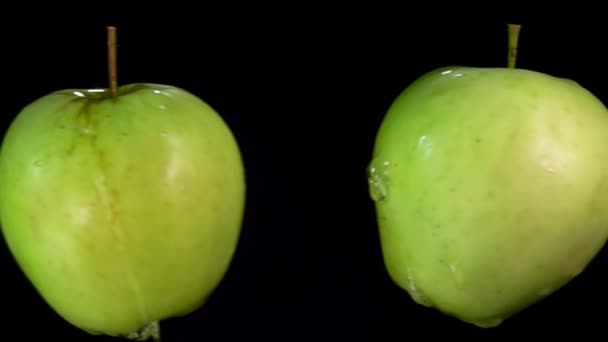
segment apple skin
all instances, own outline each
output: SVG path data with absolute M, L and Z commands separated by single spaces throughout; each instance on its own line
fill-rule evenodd
M 387 272 L 397 285 L 407 291 L 415 302 L 477 326 L 487 328 L 498 326 L 505 320 L 558 290 L 583 271 L 604 245 L 608 236 L 608 111 L 602 102 L 576 82 L 529 70 L 519 69 L 452 66 L 434 70 L 425 74 L 404 90 L 391 105 L 377 133 L 372 160 L 368 169 L 370 193 L 375 203 L 382 252 Z
M 245 181 L 244 168 L 237 142 L 226 124 L 212 108 L 191 93 L 172 86 L 142 83 L 122 86 L 115 100 L 104 90 L 63 90 L 47 95 L 24 108 L 9 127 L 0 150 L 0 215 L 3 236 L 16 261 L 45 301 L 67 321 L 89 333 L 139 338 L 137 332 L 149 323 L 187 314 L 201 306 L 223 278 L 237 247 L 245 204 Z

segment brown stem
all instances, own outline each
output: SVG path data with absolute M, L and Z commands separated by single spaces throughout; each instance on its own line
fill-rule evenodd
M 521 29 L 521 25 L 513 24 L 508 24 L 508 48 L 509 46 L 508 55 L 508 68 L 515 68 L 518 50 L 518 46 L 519 34 Z
M 117 72 L 117 42 L 116 27 L 112 26 L 108 26 L 107 29 L 108 51 L 108 62 L 109 84 L 111 93 L 114 98 L 117 96 L 118 87 Z

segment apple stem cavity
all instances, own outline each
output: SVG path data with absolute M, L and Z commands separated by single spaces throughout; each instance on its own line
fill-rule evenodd
M 116 27 L 112 26 L 108 26 L 107 29 L 108 56 L 108 65 L 109 81 L 109 85 L 112 97 L 115 98 L 117 97 L 118 88 L 117 71 L 117 40 Z
M 521 25 L 515 24 L 508 24 L 508 68 L 515 68 L 518 51 L 518 46 L 519 36 L 521 28 Z

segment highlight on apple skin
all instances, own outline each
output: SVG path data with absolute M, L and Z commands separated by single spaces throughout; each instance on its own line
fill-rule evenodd
M 375 205 L 383 255 L 387 271 L 396 284 L 407 291 L 415 302 L 480 327 L 496 327 L 510 317 L 557 291 L 582 272 L 604 246 L 608 237 L 608 110 L 600 99 L 576 82 L 531 70 L 517 68 L 511 63 L 509 68 L 444 67 L 426 73 L 404 90 L 391 105 L 378 131 L 368 172 L 369 189 Z
M 159 339 L 158 324 L 161 320 L 187 314 L 200 307 L 219 284 L 229 266 L 237 245 L 245 205 L 245 181 L 244 168 L 236 139 L 224 121 L 209 105 L 189 92 L 173 86 L 154 84 L 132 84 L 119 87 L 115 97 L 106 89 L 56 91 L 41 98 L 24 108 L 13 121 L 3 140 L 0 152 L 0 218 L 3 236 L 16 261 L 39 293 L 58 314 L 74 325 L 91 333 L 126 337 L 134 340 Z

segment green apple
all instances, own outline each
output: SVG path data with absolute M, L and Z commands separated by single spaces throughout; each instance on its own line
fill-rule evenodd
M 158 338 L 158 321 L 187 314 L 201 306 L 224 276 L 237 246 L 245 205 L 245 184 L 244 169 L 237 141 L 224 121 L 207 103 L 183 89 L 173 86 L 141 83 L 117 87 L 115 95 L 108 89 L 61 90 L 40 98 L 27 106 L 17 115 L 5 135 L 0 152 L 0 217 L 3 235 L 16 261 L 46 302 L 67 321 L 88 332 L 137 339 Z
M 599 99 L 575 81 L 521 68 L 485 68 L 450 66 L 428 72 L 408 86 L 392 104 L 382 122 L 376 137 L 372 161 L 368 170 L 370 191 L 375 203 L 383 258 L 390 277 L 418 303 L 479 327 L 495 327 L 505 320 L 558 290 L 583 271 L 603 246 L 608 238 L 608 110 Z

